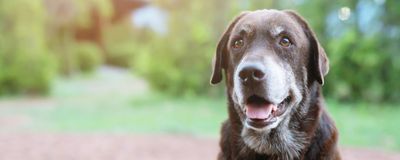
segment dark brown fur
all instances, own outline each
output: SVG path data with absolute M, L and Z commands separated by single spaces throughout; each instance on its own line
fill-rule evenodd
M 304 144 L 300 151 L 298 156 L 292 159 L 305 160 L 339 160 L 340 156 L 337 147 L 338 133 L 333 121 L 326 112 L 321 87 L 324 82 L 323 78 L 329 70 L 327 58 L 325 52 L 319 44 L 314 34 L 310 29 L 307 23 L 297 14 L 291 11 L 283 11 L 285 15 L 290 16 L 302 29 L 307 39 L 309 46 L 298 50 L 301 52 L 311 53 L 301 57 L 289 57 L 300 63 L 306 68 L 306 73 L 302 73 L 301 69 L 293 69 L 297 81 L 306 81 L 303 83 L 299 82 L 301 89 L 302 98 L 299 104 L 291 109 L 289 125 L 290 129 L 293 133 L 303 133 L 306 135 L 298 138 L 303 138 Z M 228 100 L 228 107 L 229 119 L 224 122 L 221 131 L 220 146 L 221 150 L 218 156 L 218 160 L 277 160 L 284 159 L 285 153 L 273 154 L 258 153 L 246 145 L 241 134 L 244 126 L 235 107 L 236 104 L 232 97 L 235 65 L 237 65 L 229 53 L 227 45 L 230 33 L 238 21 L 248 13 L 243 13 L 234 20 L 223 35 L 217 48 L 217 53 L 214 59 L 214 66 L 213 75 L 211 81 L 214 84 L 222 80 L 222 69 L 224 70 L 226 81 Z M 279 134 L 274 128 L 268 135 L 273 138 Z M 303 74 L 307 75 L 306 79 L 299 78 Z M 300 113 L 305 110 L 305 114 Z

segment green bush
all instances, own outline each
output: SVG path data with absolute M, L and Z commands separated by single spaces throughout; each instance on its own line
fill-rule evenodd
M 45 30 L 45 16 L 43 11 L 44 9 L 42 3 L 38 1 L 14 0 L 16 1 L 0 1 L 0 75 L 0 94 L 27 93 L 37 94 L 38 93 L 44 93 L 49 90 L 50 83 L 54 75 L 55 71 L 54 57 L 49 52 L 48 48 L 46 47 Z
M 97 1 L 89 0 L 74 0 L 66 2 L 62 1 L 28 0 L 16 0 L 8 1 L 0 0 L 0 94 L 16 94 L 33 93 L 41 94 L 46 92 L 49 88 L 52 80 L 58 71 L 62 74 L 67 75 L 78 71 L 89 72 L 96 68 L 102 61 L 102 51 L 96 45 L 86 42 L 81 44 L 77 42 L 74 34 L 77 28 L 82 27 L 87 27 L 93 24 L 93 14 L 95 9 L 99 14 L 101 21 L 105 21 L 111 18 L 113 9 L 111 0 L 101 0 Z M 63 11 L 59 13 L 59 7 L 64 7 Z
M 78 67 L 80 71 L 85 72 L 91 72 L 99 66 L 102 62 L 102 52 L 97 46 L 97 45 L 90 42 L 81 42 L 77 44 L 76 43 L 76 47 L 74 51 L 76 53 L 74 53 L 77 64 L 77 69 Z
M 204 9 L 212 9 L 208 7 L 216 7 L 202 1 L 196 1 L 192 3 L 184 3 L 170 12 L 171 14 L 169 21 L 169 32 L 165 35 L 152 34 L 152 32 L 142 31 L 141 38 L 136 41 L 136 45 L 141 47 L 136 49 L 135 56 L 133 60 L 133 65 L 134 71 L 138 72 L 146 78 L 154 88 L 175 95 L 185 95 L 187 96 L 201 94 L 205 94 L 217 91 L 209 83 L 209 79 L 211 72 L 211 60 L 215 52 L 216 42 L 220 33 L 214 34 L 226 26 L 218 27 L 214 27 L 215 18 L 210 14 L 218 14 L 216 8 L 204 13 Z M 208 19 L 198 20 L 208 16 L 209 15 Z M 143 39 L 144 36 L 148 38 Z
M 342 38 L 330 41 L 328 48 L 331 65 L 331 70 L 327 77 L 326 93 L 330 96 L 341 100 L 345 100 L 349 101 L 357 99 L 362 99 L 371 102 L 377 102 L 389 100 L 394 101 L 399 100 L 400 96 L 398 92 L 400 90 L 400 86 L 397 80 L 399 80 L 400 67 L 397 65 L 400 59 L 398 56 L 393 56 L 384 46 L 384 38 L 375 38 L 379 36 L 368 36 L 360 38 L 356 31 L 350 30 Z
M 110 46 L 107 51 L 106 59 L 107 63 L 112 65 L 124 67 L 129 67 L 130 65 L 130 63 L 134 56 L 135 50 L 135 49 L 131 44 L 124 42 L 126 43 L 117 44 Z
M 136 33 L 132 29 L 132 22 L 126 20 L 112 26 L 108 26 L 104 33 L 104 36 L 106 52 L 105 59 L 106 63 L 117 66 L 125 67 L 129 67 L 138 49 L 139 50 L 144 46 L 138 45 L 143 37 Z
M 180 51 L 173 47 L 169 46 L 154 46 L 147 49 L 143 49 L 139 55 L 134 58 L 134 69 L 148 79 L 151 85 L 155 88 L 165 92 L 177 95 L 190 95 L 204 93 L 209 90 L 210 87 L 208 82 L 210 71 L 208 66 L 210 66 L 210 60 L 206 58 L 208 55 L 203 55 L 198 52 L 194 51 L 188 53 Z M 178 56 L 174 56 L 170 53 L 179 53 L 183 53 Z
M 3 65 L 7 65 L 0 67 L 5 69 L 0 71 L 0 93 L 7 94 L 12 94 L 16 93 L 21 94 L 37 94 L 46 93 L 49 89 L 51 81 L 54 76 L 55 70 L 54 58 L 48 55 L 44 54 L 28 54 L 24 55 L 20 53 L 16 53 L 16 55 L 10 61 L 6 62 L 3 61 Z

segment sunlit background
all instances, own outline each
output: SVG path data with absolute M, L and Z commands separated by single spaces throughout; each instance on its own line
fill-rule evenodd
M 330 59 L 330 70 L 323 87 L 329 111 L 336 122 L 340 133 L 340 146 L 347 159 L 400 159 L 400 119 L 400 0 L 333 0 L 329 1 L 311 0 L 124 0 L 0 0 L 0 159 L 18 160 L 27 159 L 146 159 L 190 159 L 215 159 L 218 149 L 219 128 L 223 120 L 227 119 L 224 85 L 213 86 L 209 85 L 212 59 L 220 36 L 233 17 L 242 11 L 269 8 L 296 10 L 309 22 Z

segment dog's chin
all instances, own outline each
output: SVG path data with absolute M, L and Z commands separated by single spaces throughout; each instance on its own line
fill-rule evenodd
M 244 129 L 248 129 L 253 130 L 259 132 L 267 132 L 279 126 L 279 124 L 284 118 L 289 107 L 289 104 L 291 100 L 291 96 L 288 96 L 278 104 L 273 104 L 264 98 L 260 96 L 254 95 L 250 95 L 246 100 L 245 104 L 241 106 L 242 110 L 244 116 L 242 121 L 244 125 Z

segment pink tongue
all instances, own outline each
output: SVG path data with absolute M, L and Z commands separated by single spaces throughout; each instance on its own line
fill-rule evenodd
M 247 117 L 251 119 L 265 119 L 269 117 L 272 112 L 272 110 L 276 110 L 277 108 L 277 106 L 273 104 L 269 103 L 267 104 L 247 104 L 246 107 L 247 108 L 246 113 Z

